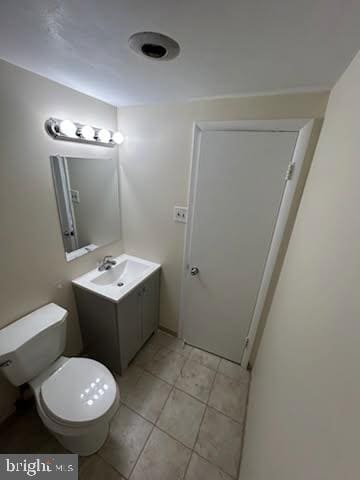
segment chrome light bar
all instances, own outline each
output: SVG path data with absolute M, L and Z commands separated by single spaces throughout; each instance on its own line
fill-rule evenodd
M 55 118 L 48 118 L 45 123 L 45 130 L 51 137 L 57 140 L 71 141 L 107 147 L 113 147 L 121 144 L 125 140 L 121 132 L 100 128 L 74 122 L 70 120 L 63 120 Z

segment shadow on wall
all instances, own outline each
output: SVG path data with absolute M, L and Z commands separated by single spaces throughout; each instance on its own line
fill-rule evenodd
M 11 414 L 14 410 L 14 403 L 16 399 L 18 394 L 18 390 L 14 387 L 0 374 L 0 393 L 1 391 L 0 400 L 0 423 L 5 420 L 5 418 Z
M 279 253 L 274 270 L 263 310 L 257 332 L 254 345 L 249 362 L 251 368 L 254 364 L 263 334 L 267 317 L 269 313 L 275 291 L 286 254 L 287 249 L 293 229 L 301 198 L 314 154 L 319 137 L 323 122 L 323 119 L 315 119 L 314 127 L 304 163 L 303 175 L 299 182 L 291 210 L 282 241 Z

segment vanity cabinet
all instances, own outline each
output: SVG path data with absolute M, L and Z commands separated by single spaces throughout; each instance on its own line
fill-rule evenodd
M 160 270 L 152 274 L 140 283 L 117 303 L 111 301 L 74 285 L 75 294 L 84 346 L 84 352 L 116 372 L 120 374 L 125 371 L 129 363 L 147 340 L 158 327 L 159 311 L 159 284 Z

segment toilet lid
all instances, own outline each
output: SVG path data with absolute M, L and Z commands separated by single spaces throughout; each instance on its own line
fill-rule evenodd
M 111 407 L 116 399 L 117 389 L 116 383 L 113 376 L 109 370 L 99 362 L 90 359 L 80 358 L 71 358 L 60 368 L 49 377 L 41 386 L 41 398 L 44 408 L 50 416 L 60 423 L 82 424 L 91 422 L 103 416 Z

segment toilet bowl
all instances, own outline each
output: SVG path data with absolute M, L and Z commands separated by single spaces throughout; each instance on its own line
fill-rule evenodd
M 28 382 L 34 394 L 38 413 L 42 421 L 47 428 L 68 451 L 84 456 L 91 455 L 101 448 L 108 435 L 110 422 L 119 406 L 119 394 L 118 387 L 111 372 L 102 364 L 92 359 L 77 357 L 70 358 L 61 356 L 65 343 L 65 323 L 67 312 L 62 308 L 54 304 L 49 304 L 6 327 L 0 331 L 0 370 L 15 386 Z
M 108 435 L 110 421 L 118 409 L 119 403 L 119 396 L 117 384 L 109 370 L 97 361 L 84 358 L 72 358 L 60 357 L 49 371 L 29 382 L 35 396 L 37 411 L 44 424 L 65 448 L 82 456 L 91 455 L 101 448 Z

